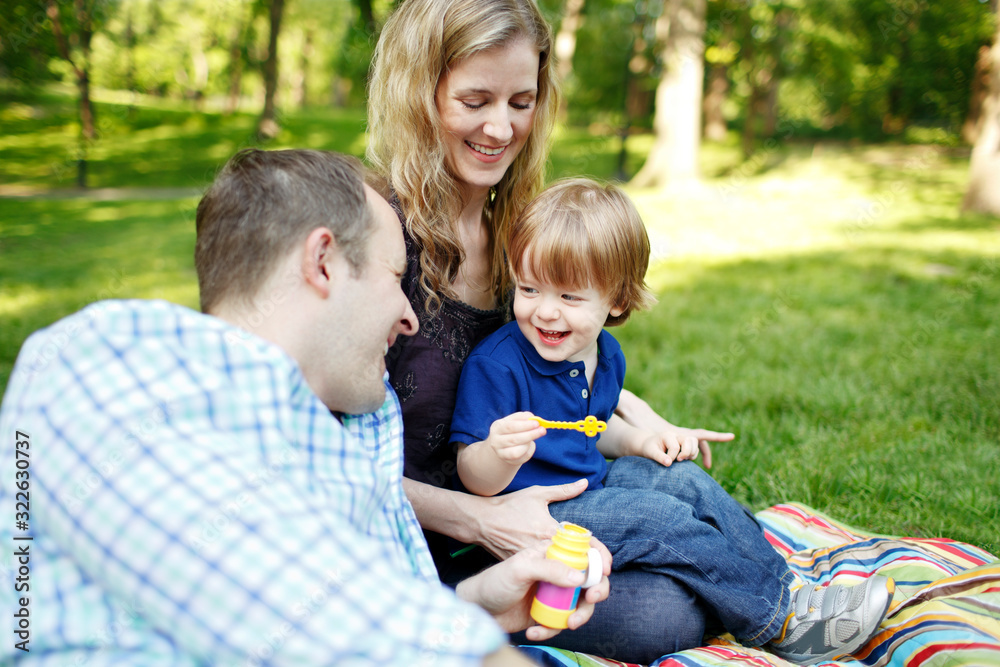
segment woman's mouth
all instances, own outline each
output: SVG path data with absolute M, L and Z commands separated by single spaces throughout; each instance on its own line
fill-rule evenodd
M 492 148 L 468 141 L 464 142 L 476 152 L 489 157 L 493 157 L 501 155 L 506 150 L 506 146 L 496 148 Z

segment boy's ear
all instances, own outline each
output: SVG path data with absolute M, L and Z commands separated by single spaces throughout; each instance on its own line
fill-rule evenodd
M 609 313 L 611 317 L 619 317 L 625 312 L 625 308 L 617 305 L 612 307 Z

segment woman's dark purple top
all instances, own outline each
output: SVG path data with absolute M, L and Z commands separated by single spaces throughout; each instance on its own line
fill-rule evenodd
M 452 476 L 456 470 L 456 452 L 449 442 L 451 418 L 456 401 L 457 387 L 463 363 L 476 344 L 503 324 L 505 319 L 502 309 L 484 311 L 455 300 L 443 298 L 437 315 L 430 315 L 425 309 L 426 297 L 420 286 L 419 245 L 407 232 L 404 224 L 403 231 L 406 244 L 407 266 L 402 285 L 419 320 L 419 332 L 414 336 L 400 336 L 387 353 L 386 364 L 392 385 L 401 403 L 404 426 L 405 477 L 439 487 L 451 488 Z M 392 203 L 402 218 L 396 199 Z

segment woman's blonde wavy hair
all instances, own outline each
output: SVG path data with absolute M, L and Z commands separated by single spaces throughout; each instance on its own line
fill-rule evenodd
M 488 199 L 483 211 L 490 233 L 491 282 L 497 303 L 505 302 L 510 286 L 503 241 L 511 221 L 543 186 L 551 132 L 559 102 L 552 58 L 552 32 L 533 0 L 405 0 L 386 22 L 375 50 L 368 95 L 368 163 L 386 178 L 400 201 L 409 233 L 421 247 L 421 287 L 427 295 L 427 312 L 436 312 L 440 307 L 441 295 L 456 298 L 452 285 L 464 256 L 457 233 L 457 221 L 463 205 L 460 189 L 448 165 L 440 117 L 434 100 L 438 83 L 448 68 L 474 55 L 526 37 L 540 51 L 537 100 L 532 130 L 521 150 Z

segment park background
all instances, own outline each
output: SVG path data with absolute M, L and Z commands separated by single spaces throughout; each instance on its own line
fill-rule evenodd
M 1000 128 L 1000 67 L 995 0 L 539 0 L 556 33 L 566 104 L 554 138 L 549 178 L 582 174 L 622 181 L 644 215 L 654 249 L 649 280 L 660 302 L 616 331 L 629 360 L 628 386 L 674 423 L 736 432 L 734 443 L 714 445 L 712 474 L 738 499 L 757 510 L 782 501 L 799 501 L 858 527 L 884 534 L 951 537 L 1000 553 L 1000 167 L 995 146 Z M 19 347 L 30 333 L 92 302 L 108 298 L 159 298 L 198 308 L 197 283 L 193 266 L 194 212 L 198 197 L 228 157 L 244 146 L 325 148 L 362 155 L 365 147 L 365 81 L 375 38 L 393 3 L 376 0 L 2 0 L 0 15 L 0 382 L 5 388 Z

